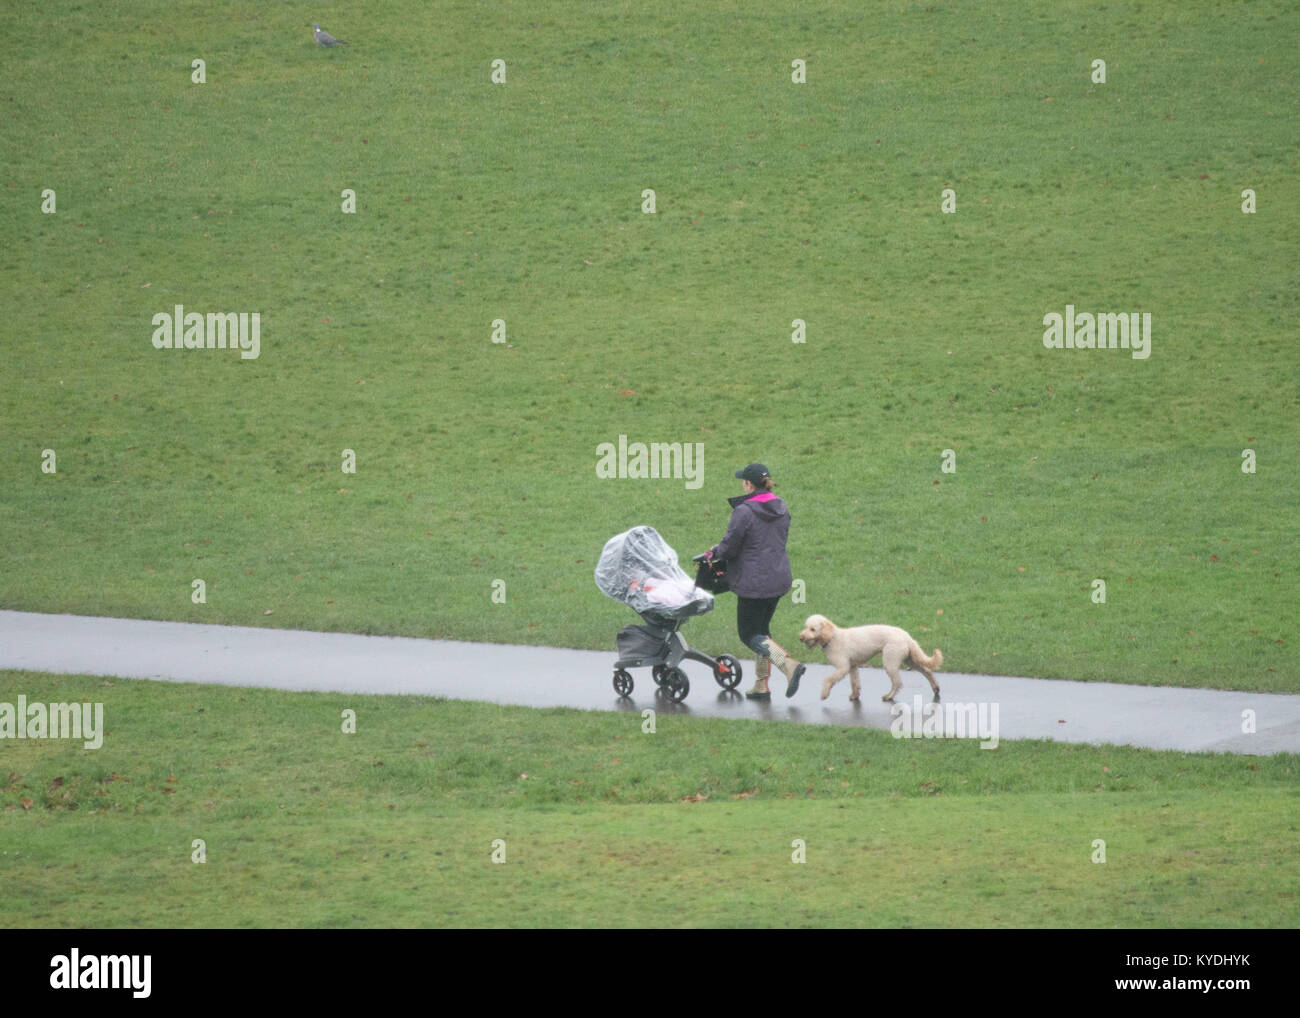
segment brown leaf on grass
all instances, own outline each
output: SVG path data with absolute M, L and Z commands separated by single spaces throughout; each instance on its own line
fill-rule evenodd
M 708 800 L 709 796 L 699 793 L 692 796 L 687 796 L 682 799 L 683 802 L 700 802 Z
M 24 810 L 29 810 L 33 807 L 34 803 L 32 799 L 23 796 L 19 801 Z

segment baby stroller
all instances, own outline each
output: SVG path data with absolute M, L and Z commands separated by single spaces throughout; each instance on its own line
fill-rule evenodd
M 715 680 L 723 689 L 734 689 L 742 679 L 742 667 L 732 656 L 724 654 L 715 659 L 689 648 L 679 630 L 685 619 L 712 611 L 715 602 L 711 593 L 698 588 L 679 566 L 676 553 L 651 526 L 637 526 L 608 540 L 595 569 L 595 583 L 604 594 L 634 609 L 646 624 L 625 626 L 617 635 L 618 660 L 614 664 L 613 688 L 620 696 L 627 697 L 634 687 L 629 668 L 651 667 L 654 680 L 672 702 L 682 702 L 691 688 L 685 672 L 678 666 L 687 657 L 711 667 Z

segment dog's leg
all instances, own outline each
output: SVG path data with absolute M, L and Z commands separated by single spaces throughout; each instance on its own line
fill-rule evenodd
M 894 698 L 901 688 L 901 680 L 899 676 L 899 668 L 908 655 L 908 648 L 900 644 L 892 643 L 882 649 L 882 665 L 891 681 L 891 689 L 881 700 L 885 702 L 894 702 Z
M 932 671 L 923 665 L 921 665 L 913 660 L 913 667 L 921 672 L 927 679 L 933 691 L 933 702 L 939 702 L 940 698 L 940 688 Z
M 859 671 L 857 667 L 850 668 L 850 680 L 851 686 L 850 701 L 860 701 L 861 685 L 859 675 Z
M 835 669 L 837 670 L 826 678 L 823 684 L 821 692 L 821 699 L 824 700 L 828 698 L 834 685 L 844 678 L 849 671 L 849 666 L 844 667 Z
M 940 688 L 931 669 L 940 668 L 943 663 L 943 654 L 937 647 L 933 656 L 927 656 L 913 638 L 909 654 L 910 665 L 913 669 L 921 671 L 927 679 L 933 691 L 934 702 L 938 702 L 940 698 Z

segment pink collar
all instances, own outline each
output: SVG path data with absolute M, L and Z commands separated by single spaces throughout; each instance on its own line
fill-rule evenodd
M 772 500 L 777 497 L 774 493 L 768 492 L 763 492 L 754 496 L 746 501 L 759 502 L 764 502 Z

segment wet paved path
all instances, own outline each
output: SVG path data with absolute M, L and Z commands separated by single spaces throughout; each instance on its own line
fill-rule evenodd
M 659 695 L 647 669 L 633 670 L 635 686 L 630 698 L 620 699 L 611 686 L 614 650 L 608 652 L 0 611 L 0 668 L 311 691 L 414 694 L 538 707 L 571 707 L 636 713 L 648 707 L 664 713 L 890 729 L 891 711 L 879 698 L 889 681 L 879 668 L 862 669 L 862 703 L 849 704 L 846 678 L 824 703 L 819 698 L 821 680 L 832 671 L 826 663 L 810 664 L 796 697 L 784 698 L 784 679 L 776 674 L 771 704 L 757 704 L 719 688 L 703 664 L 683 663 L 692 688 L 684 703 L 675 706 Z M 1300 751 L 1300 696 L 938 673 L 945 704 L 985 704 L 988 723 L 996 706 L 999 739 L 1044 738 L 1068 742 L 1113 743 L 1167 749 L 1265 754 Z M 929 703 L 929 688 L 919 673 L 905 671 L 898 700 L 909 716 L 918 703 Z M 1243 712 L 1254 710 L 1256 732 L 1243 734 Z M 745 658 L 742 690 L 752 685 L 753 661 Z

